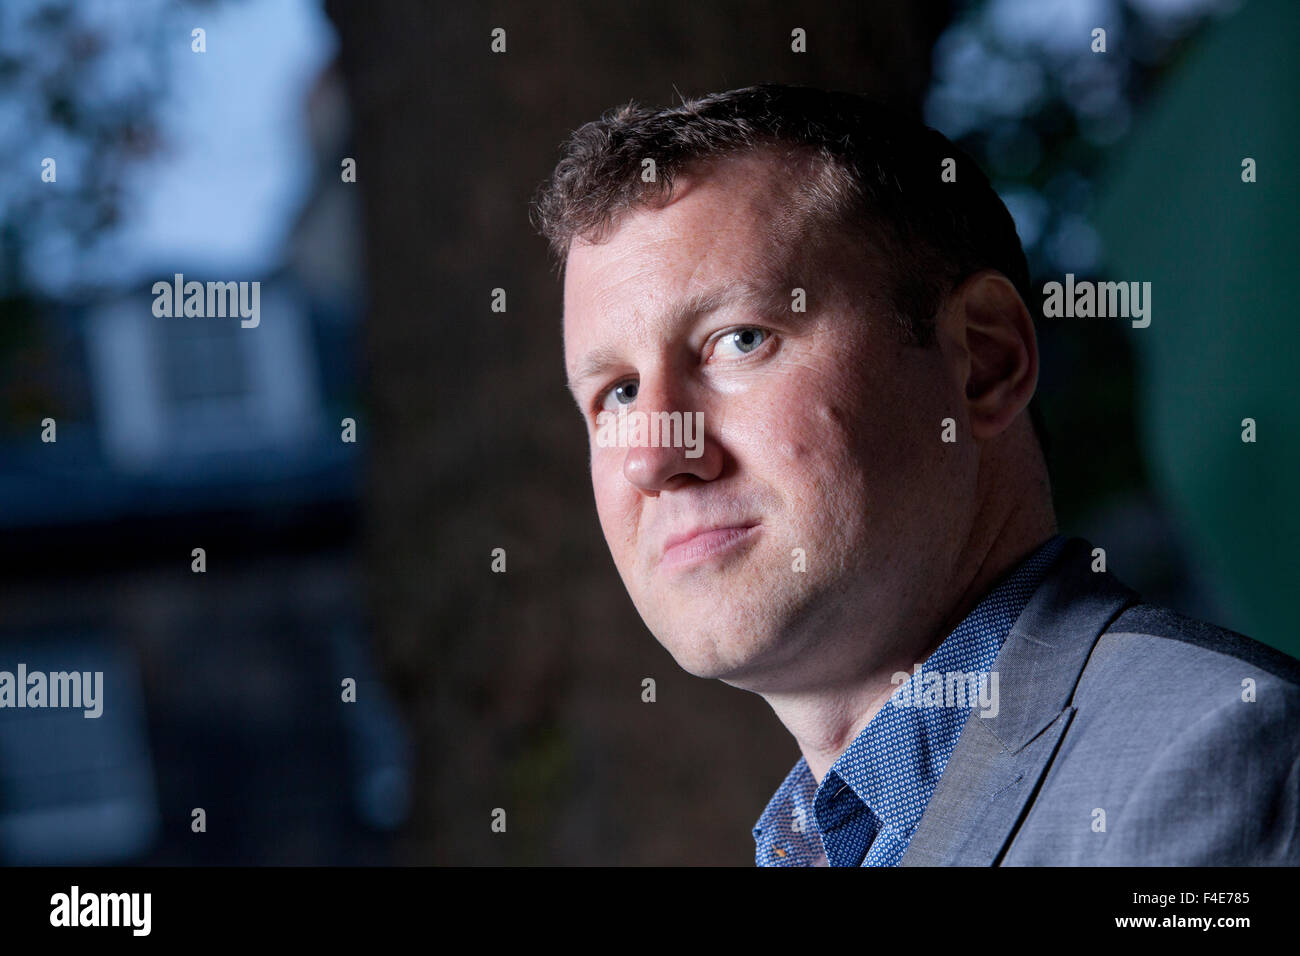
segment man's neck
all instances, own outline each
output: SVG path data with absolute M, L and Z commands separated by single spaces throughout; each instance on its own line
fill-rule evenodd
M 1039 509 L 1011 510 L 997 532 L 964 551 L 949 591 L 958 596 L 947 604 L 948 610 L 939 621 L 925 628 L 914 641 L 873 662 L 867 674 L 847 682 L 840 680 L 814 691 L 791 694 L 776 692 L 761 693 L 794 737 L 813 776 L 819 783 L 831 766 L 889 700 L 898 685 L 890 679 L 899 672 L 911 672 L 914 665 L 927 659 L 1005 574 L 1019 564 L 1058 529 L 1050 507 L 1044 511 Z

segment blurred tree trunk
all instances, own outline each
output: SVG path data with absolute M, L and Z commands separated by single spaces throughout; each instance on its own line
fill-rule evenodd
M 527 220 L 528 200 L 555 160 L 566 132 L 622 101 L 667 104 L 678 97 L 771 80 L 882 93 L 915 112 L 928 83 L 931 46 L 951 15 L 946 2 L 808 3 L 792 14 L 782 2 L 695 4 L 653 2 L 465 5 L 327 0 L 341 39 L 340 64 L 351 96 L 358 181 L 365 209 L 365 265 L 369 295 L 364 366 L 368 392 L 363 424 L 369 452 L 367 575 L 374 637 L 382 667 L 416 735 L 415 798 L 406 846 L 409 862 L 455 864 L 544 863 L 750 863 L 753 851 L 750 827 L 799 752 L 761 698 L 684 674 L 641 624 L 608 557 L 592 504 L 585 435 L 564 386 L 560 287 Z M 658 702 L 641 703 L 642 678 L 656 678 Z M 491 30 L 507 30 L 507 53 L 490 52 Z M 807 31 L 807 54 L 790 52 L 794 28 Z M 491 573 L 494 548 L 506 549 L 507 573 Z M 496 287 L 508 293 L 506 314 L 489 309 Z M 496 807 L 507 812 L 507 833 L 490 829 Z

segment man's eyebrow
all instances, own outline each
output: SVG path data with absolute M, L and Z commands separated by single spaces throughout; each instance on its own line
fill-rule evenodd
M 769 315 L 778 310 L 790 308 L 790 302 L 780 290 L 739 282 L 705 293 L 699 293 L 689 296 L 672 307 L 663 319 L 665 325 L 675 327 L 734 303 L 748 303 L 758 314 Z M 569 382 L 569 388 L 574 394 L 583 382 L 621 363 L 620 352 L 611 346 L 599 346 L 586 354 L 579 364 L 574 377 Z

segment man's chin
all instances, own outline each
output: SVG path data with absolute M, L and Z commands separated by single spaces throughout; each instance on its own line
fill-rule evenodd
M 713 643 L 708 646 L 695 645 L 688 648 L 675 649 L 672 644 L 661 641 L 681 669 L 695 677 L 720 681 L 737 686 L 734 681 L 742 681 L 758 672 L 760 655 L 757 648 L 749 647 L 742 649 L 720 647 Z

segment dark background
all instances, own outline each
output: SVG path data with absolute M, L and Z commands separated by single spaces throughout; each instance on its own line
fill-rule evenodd
M 983 2 L 471 4 L 292 0 L 89 4 L 12 0 L 0 10 L 0 669 L 103 669 L 107 686 L 102 719 L 67 711 L 0 711 L 0 861 L 172 863 L 749 864 L 752 824 L 799 752 L 761 698 L 682 673 L 641 624 L 614 570 L 594 515 L 583 427 L 564 388 L 559 284 L 528 221 L 528 203 L 569 130 L 626 100 L 666 105 L 679 97 L 771 80 L 879 93 L 940 129 L 979 159 L 1015 215 L 1037 285 L 1065 276 L 1153 282 L 1153 321 L 1039 319 L 1042 395 L 1061 528 L 1106 547 L 1109 567 L 1146 596 L 1298 653 L 1289 607 L 1298 539 L 1294 305 L 1297 6 L 1283 0 L 987 0 Z M 178 271 L 191 280 L 262 281 L 262 325 L 242 330 L 236 320 L 152 317 L 150 285 Z M 1257 160 L 1258 182 L 1241 182 L 1242 158 Z M 58 160 L 57 182 L 41 181 L 42 158 Z M 342 158 L 356 159 L 357 182 L 340 180 Z M 806 30 L 807 53 L 791 52 L 792 29 Z M 641 702 L 644 677 L 657 680 L 657 702 Z M 1258 441 L 1241 442 L 1244 417 L 1256 419 Z M 507 573 L 491 572 L 493 549 L 506 549 Z M 58 442 L 41 442 L 43 419 L 56 420 Z M 493 28 L 506 29 L 506 52 L 490 51 Z M 339 440 L 346 417 L 357 421 L 357 442 Z M 207 571 L 190 570 L 194 547 L 206 549 Z M 206 53 L 191 50 L 193 28 L 206 29 Z M 193 809 L 206 810 L 207 832 L 190 829 Z M 340 700 L 346 677 L 357 681 L 356 703 Z M 490 310 L 496 288 L 507 290 L 507 312 Z M 1095 27 L 1107 31 L 1106 53 L 1091 50 Z M 490 829 L 494 809 L 507 811 L 506 833 Z

